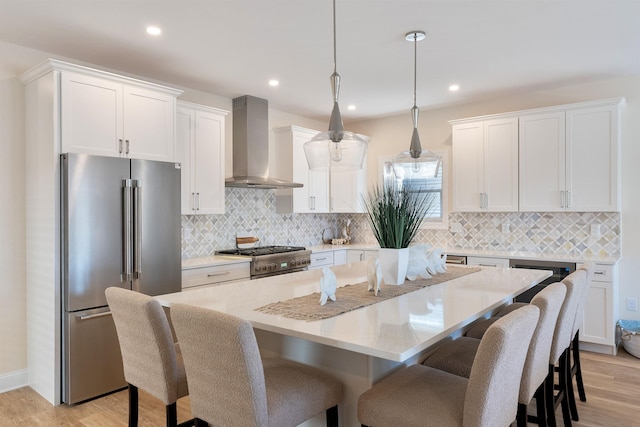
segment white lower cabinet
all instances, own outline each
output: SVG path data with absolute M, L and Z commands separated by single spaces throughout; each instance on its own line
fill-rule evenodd
M 616 282 L 614 276 L 616 272 L 615 266 L 604 264 L 596 264 L 593 278 L 590 284 L 586 300 L 582 312 L 577 315 L 583 316 L 583 323 L 580 333 L 579 338 L 581 342 L 594 344 L 605 346 L 608 353 L 615 354 L 615 325 L 617 314 L 615 298 L 617 294 L 615 287 Z
M 509 259 L 505 258 L 484 257 L 469 256 L 467 259 L 467 265 L 473 266 L 496 267 L 509 268 Z
M 348 263 L 364 261 L 377 256 L 378 250 L 362 250 L 348 249 L 347 252 L 347 261 Z
M 343 265 L 347 263 L 347 250 L 345 249 L 339 249 L 341 250 L 336 250 L 332 253 L 334 253 L 334 265 Z
M 182 270 L 182 291 L 234 282 L 250 279 L 250 261 L 246 262 L 186 269 Z
M 308 268 L 311 269 L 316 269 L 334 265 L 334 255 L 333 251 L 327 251 L 325 252 L 311 253 L 311 262 Z

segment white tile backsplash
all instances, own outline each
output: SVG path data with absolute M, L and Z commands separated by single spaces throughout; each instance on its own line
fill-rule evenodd
M 522 251 L 534 253 L 615 257 L 620 256 L 620 213 L 538 213 L 449 213 L 449 222 L 455 230 L 421 230 L 416 239 L 417 242 L 458 249 L 509 251 Z M 376 244 L 364 214 L 277 214 L 275 207 L 275 190 L 226 188 L 226 213 L 222 215 L 191 215 L 182 217 L 183 236 L 182 247 L 182 258 L 189 258 L 212 255 L 216 250 L 235 247 L 236 232 L 248 232 L 260 238 L 260 245 L 291 245 L 310 246 L 322 243 L 322 231 L 326 228 L 333 230 L 332 234 L 337 237 L 337 229 L 343 220 L 351 219 L 351 234 L 353 243 Z M 592 224 L 597 224 L 599 233 L 592 232 Z

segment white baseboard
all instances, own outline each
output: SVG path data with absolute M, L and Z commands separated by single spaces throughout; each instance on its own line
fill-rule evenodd
M 16 371 L 0 375 L 0 393 L 5 392 L 26 386 L 28 385 L 28 379 L 27 369 Z

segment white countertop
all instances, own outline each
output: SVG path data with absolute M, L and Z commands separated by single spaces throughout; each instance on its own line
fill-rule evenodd
M 328 244 L 309 246 L 305 248 L 315 253 L 332 251 L 349 249 L 354 250 L 377 250 L 380 248 L 378 245 L 370 244 L 354 244 L 346 244 L 338 245 Z
M 204 307 L 231 314 L 249 320 L 255 328 L 304 339 L 314 342 L 384 359 L 401 362 L 419 353 L 454 332 L 510 300 L 517 295 L 550 275 L 550 271 L 516 269 L 484 268 L 480 271 L 443 283 L 431 286 L 327 319 L 314 321 L 293 320 L 285 317 L 254 311 L 267 304 L 319 292 L 319 282 L 322 275 L 321 270 L 312 270 L 165 295 L 155 297 L 166 307 L 177 302 Z M 361 262 L 332 267 L 340 286 L 366 281 L 366 262 Z
M 248 263 L 251 261 L 251 257 L 234 255 L 212 255 L 212 256 L 184 259 L 182 261 L 182 268 L 183 270 L 223 265 L 242 263 Z

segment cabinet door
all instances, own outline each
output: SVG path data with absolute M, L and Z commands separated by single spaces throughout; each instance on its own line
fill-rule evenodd
M 484 147 L 483 176 L 485 199 L 484 209 L 488 211 L 505 212 L 518 212 L 518 117 L 485 121 L 484 126 Z
M 474 122 L 454 125 L 452 129 L 453 159 L 453 211 L 470 212 L 481 211 L 481 197 L 484 190 L 483 178 L 484 126 L 483 122 Z
M 566 112 L 567 170 L 568 210 L 584 212 L 593 211 L 619 211 L 619 153 L 617 129 L 617 107 L 613 106 L 600 107 L 576 110 L 570 110 Z
M 519 211 L 564 211 L 565 171 L 565 113 L 561 112 L 525 115 L 519 118 Z
M 195 183 L 194 152 L 193 154 L 194 142 L 193 128 L 195 129 L 195 110 L 178 107 L 176 117 L 176 161 L 181 163 L 181 215 L 190 215 L 196 213 Z
M 198 214 L 224 214 L 225 208 L 224 144 L 224 115 L 200 111 L 196 111 L 194 146 L 196 206 Z
M 166 161 L 175 161 L 175 141 L 174 137 L 175 127 L 175 97 L 170 95 L 148 89 L 125 85 L 123 91 L 124 101 L 124 124 L 125 154 L 130 158 Z
M 330 200 L 331 212 L 340 213 L 361 213 L 365 211 L 362 202 L 362 196 L 366 191 L 367 169 L 365 165 L 361 170 L 353 171 L 330 171 Z
M 357 262 L 364 261 L 364 251 L 362 250 L 354 250 L 350 249 L 348 250 L 347 251 L 347 263 L 352 263 Z
M 302 183 L 304 187 L 293 189 L 293 212 L 300 213 L 329 213 L 329 176 L 328 172 L 309 171 L 308 164 L 304 152 L 303 145 L 318 133 L 311 130 L 305 130 L 297 128 L 292 128 L 291 139 L 292 161 L 292 177 L 294 182 Z
M 122 138 L 122 84 L 99 78 L 65 71 L 61 73 L 61 139 L 62 152 L 70 152 L 119 157 L 120 142 Z
M 614 295 L 616 294 L 615 279 L 615 266 L 611 265 L 596 264 L 592 281 L 589 286 L 588 292 L 582 312 L 577 314 L 583 316 L 583 323 L 580 332 L 580 341 L 609 346 L 613 349 L 613 354 L 615 354 L 615 323 L 617 316 L 616 304 Z

